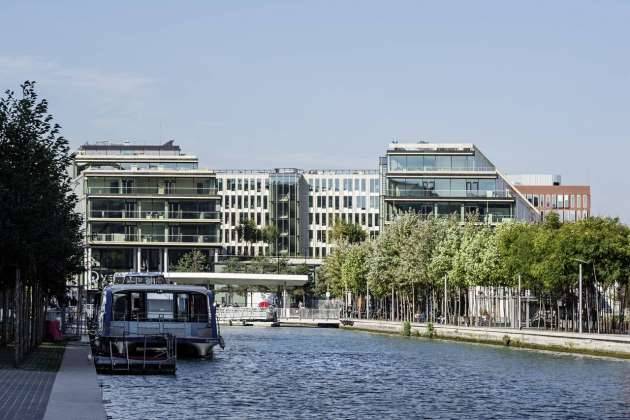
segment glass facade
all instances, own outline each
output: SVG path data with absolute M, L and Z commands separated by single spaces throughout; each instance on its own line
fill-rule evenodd
M 454 155 L 436 154 L 438 155 L 431 154 L 407 153 L 397 152 L 388 154 L 388 170 L 391 172 L 407 172 L 440 171 L 452 172 L 463 171 L 495 171 L 494 167 L 484 156 L 477 155 L 458 154 Z
M 401 213 L 412 212 L 428 217 L 451 216 L 463 221 L 472 216 L 476 217 L 482 222 L 493 224 L 515 218 L 530 220 L 539 219 L 536 210 L 520 197 L 500 175 L 493 164 L 472 145 L 443 145 L 418 143 L 406 145 L 392 144 L 385 158 L 381 158 L 381 183 L 384 187 L 381 196 L 381 228 Z M 491 172 L 477 175 L 473 173 Z
M 278 234 L 275 243 L 271 243 L 271 255 L 297 256 L 308 254 L 305 248 L 308 233 L 307 227 L 308 215 L 308 185 L 300 172 L 293 170 L 288 171 L 278 170 L 269 176 L 270 190 L 270 205 L 269 212 L 271 223 L 276 226 Z

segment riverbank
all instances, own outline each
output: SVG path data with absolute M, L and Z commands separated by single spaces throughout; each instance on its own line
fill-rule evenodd
M 432 333 L 426 323 L 412 323 L 410 332 L 412 336 L 495 345 L 507 346 L 521 348 L 589 355 L 611 357 L 630 360 L 630 336 L 624 335 L 605 335 L 556 332 L 530 329 L 526 330 L 433 325 Z M 400 335 L 403 329 L 403 322 L 398 322 L 363 320 L 354 320 L 353 324 L 342 326 L 346 329 Z

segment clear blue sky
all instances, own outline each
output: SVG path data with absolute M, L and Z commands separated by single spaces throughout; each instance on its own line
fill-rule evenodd
M 23 79 L 35 79 L 73 146 L 98 140 L 130 140 L 148 144 L 173 138 L 189 152 L 197 154 L 206 168 L 270 167 L 335 168 L 374 167 L 391 139 L 474 142 L 506 173 L 561 173 L 566 184 L 592 184 L 594 213 L 618 216 L 630 223 L 630 1 L 459 1 L 376 1 L 286 1 L 114 2 L 4 1 L 1 9 L 0 88 L 16 88 Z

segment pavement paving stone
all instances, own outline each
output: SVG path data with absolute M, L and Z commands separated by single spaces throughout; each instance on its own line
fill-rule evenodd
M 64 344 L 44 344 L 29 354 L 18 368 L 13 367 L 13 348 L 0 349 L 0 420 L 39 420 L 43 418 L 58 370 L 60 368 L 64 352 Z

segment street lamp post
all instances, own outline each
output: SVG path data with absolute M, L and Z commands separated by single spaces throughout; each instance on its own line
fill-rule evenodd
M 582 303 L 582 293 L 583 275 L 582 264 L 591 264 L 591 261 L 585 261 L 577 258 L 573 258 L 573 260 L 579 263 L 579 283 L 578 287 L 579 291 L 579 303 L 578 301 L 579 309 L 578 313 L 579 317 L 579 333 L 581 334 L 583 332 L 583 328 Z

